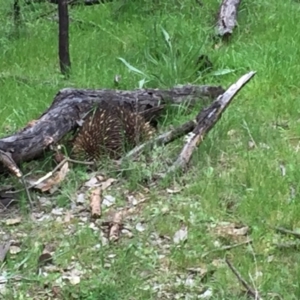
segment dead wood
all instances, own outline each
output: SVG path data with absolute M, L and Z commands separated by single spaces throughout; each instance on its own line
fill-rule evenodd
M 150 150 L 151 149 L 155 146 L 160 146 L 165 145 L 186 134 L 190 132 L 194 129 L 197 124 L 196 121 L 191 120 L 175 128 L 163 133 L 155 138 L 137 146 L 129 152 L 122 158 L 120 159 L 119 164 L 123 161 L 129 158 L 136 158 L 146 149 Z
M 226 38 L 232 34 L 233 30 L 237 23 L 237 13 L 239 5 L 241 0 L 223 0 L 220 7 L 216 28 L 217 35 L 221 37 Z
M 204 138 L 221 117 L 226 108 L 227 108 L 233 99 L 246 83 L 248 83 L 255 74 L 256 73 L 251 71 L 243 76 L 234 84 L 229 87 L 226 92 L 218 97 L 210 106 L 203 110 L 201 110 L 196 119 L 198 123 L 194 129 L 188 141 L 183 148 L 179 156 L 173 165 L 169 169 L 166 175 L 171 173 L 177 170 L 182 170 L 186 169 L 194 151 L 199 145 L 203 140 Z
M 32 121 L 24 128 L 15 134 L 0 139 L 0 151 L 9 153 L 16 164 L 25 161 L 31 160 L 41 155 L 51 145 L 55 144 L 59 141 L 68 133 L 78 127 L 78 124 L 87 113 L 95 104 L 100 105 L 102 103 L 109 102 L 118 105 L 122 105 L 141 112 L 166 104 L 193 104 L 206 98 L 212 99 L 223 93 L 224 90 L 220 87 L 208 86 L 199 86 L 187 85 L 166 90 L 152 89 L 142 89 L 130 91 L 102 89 L 98 90 L 65 88 L 59 91 L 50 107 L 40 116 L 38 120 Z
M 236 244 L 223 246 L 219 248 L 214 249 L 210 251 L 204 253 L 201 257 L 202 259 L 206 257 L 210 254 L 216 252 L 226 251 L 242 246 L 247 245 L 252 243 L 252 241 L 251 239 L 247 239 L 247 240 Z
M 253 298 L 257 300 L 262 299 L 258 291 L 254 289 L 243 279 L 241 275 L 238 271 L 227 258 L 225 260 L 228 266 L 233 273 L 241 284 L 242 284 L 247 291 L 247 294 Z
M 277 249 L 281 250 L 285 250 L 289 249 L 298 250 L 300 247 L 300 243 L 298 242 L 288 242 L 284 243 L 273 243 L 272 245 L 276 247 Z
M 290 235 L 294 236 L 294 237 L 299 239 L 300 237 L 300 232 L 294 231 L 281 227 L 275 227 L 274 229 L 278 232 L 283 234 Z
M 91 191 L 90 200 L 90 204 L 91 214 L 93 218 L 100 218 L 101 216 L 101 207 L 102 197 L 101 192 L 102 192 L 100 187 L 97 187 Z

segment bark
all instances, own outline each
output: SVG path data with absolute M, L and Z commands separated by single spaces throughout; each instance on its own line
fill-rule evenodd
M 68 75 L 71 65 L 69 51 L 69 26 L 68 5 L 68 1 L 66 0 L 59 0 L 58 3 L 59 28 L 59 57 L 61 73 L 64 75 Z
M 137 146 L 129 152 L 122 158 L 117 162 L 120 166 L 123 161 L 124 161 L 129 158 L 133 158 L 136 159 L 145 149 L 150 150 L 148 149 L 153 149 L 154 146 L 159 146 L 166 145 L 171 142 L 178 138 L 182 137 L 183 135 L 187 134 L 193 130 L 197 124 L 197 122 L 193 120 L 191 120 L 175 128 L 163 133 L 155 138 Z
M 216 31 L 218 36 L 226 38 L 232 34 L 233 30 L 237 23 L 237 11 L 241 0 L 223 0 L 220 7 L 216 28 Z
M 193 134 L 183 148 L 177 159 L 174 163 L 169 169 L 164 177 L 178 170 L 184 170 L 186 169 L 195 150 L 200 144 L 204 139 L 205 137 L 221 117 L 223 113 L 229 105 L 233 99 L 242 88 L 246 84 L 252 79 L 256 72 L 249 72 L 243 76 L 234 84 L 229 87 L 224 94 L 220 95 L 210 106 L 205 109 L 200 111 L 196 119 L 198 123 L 194 129 Z
M 13 11 L 14 21 L 16 32 L 18 32 L 20 23 L 21 23 L 21 18 L 20 5 L 19 0 L 14 0 Z
M 18 132 L 10 136 L 0 139 L 0 151 L 7 153 L 18 164 L 23 161 L 28 161 L 37 157 L 43 153 L 49 146 L 58 142 L 68 133 L 78 127 L 78 123 L 95 104 L 102 105 L 100 104 L 108 101 L 117 105 L 123 105 L 139 112 L 143 112 L 157 107 L 161 105 L 176 104 L 186 103 L 191 105 L 200 100 L 215 98 L 224 92 L 224 88 L 209 86 L 199 86 L 187 85 L 189 86 L 175 87 L 169 90 L 149 89 L 143 89 L 131 91 L 113 90 L 106 89 L 98 90 L 80 89 L 66 88 L 59 91 L 50 107 L 42 114 L 38 120 L 32 121 L 24 128 Z

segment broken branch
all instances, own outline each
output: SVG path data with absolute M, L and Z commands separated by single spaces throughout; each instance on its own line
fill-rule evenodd
M 240 2 L 240 0 L 223 0 L 220 7 L 216 29 L 217 35 L 221 37 L 227 37 L 231 35 L 235 26 L 236 26 L 237 22 L 237 12 Z
M 224 94 L 220 95 L 209 107 L 203 110 L 198 114 L 197 119 L 198 123 L 196 127 L 194 128 L 193 133 L 183 148 L 178 158 L 175 162 L 169 169 L 165 176 L 179 169 L 182 170 L 186 169 L 194 151 L 199 145 L 203 140 L 204 138 L 221 117 L 226 108 L 227 108 L 233 99 L 246 83 L 247 84 L 256 73 L 252 71 L 242 76 L 235 84 L 234 84 L 229 87 Z
M 243 279 L 241 275 L 236 268 L 232 265 L 230 261 L 226 258 L 225 261 L 230 269 L 236 277 L 240 283 L 244 286 L 250 296 L 257 300 L 258 300 L 262 299 L 259 294 L 257 290 L 255 290 Z

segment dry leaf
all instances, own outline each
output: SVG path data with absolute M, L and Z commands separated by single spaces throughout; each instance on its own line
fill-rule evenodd
M 210 299 L 212 297 L 213 293 L 211 289 L 207 289 L 204 293 L 198 296 L 198 299 Z
M 5 260 L 6 256 L 7 253 L 10 248 L 11 243 L 9 242 L 8 242 L 4 244 L 0 244 L 0 262 L 3 262 Z
M 9 252 L 11 253 L 9 254 L 16 254 L 20 252 L 21 252 L 21 248 L 17 246 L 10 246 Z
M 110 195 L 108 195 L 104 196 L 104 198 L 102 204 L 107 207 L 109 207 L 115 204 L 115 199 L 116 201 L 115 197 L 114 197 Z
M 64 180 L 69 170 L 69 166 L 68 162 L 65 162 L 61 168 L 56 172 L 54 174 L 48 173 L 51 174 L 51 177 L 45 180 L 42 179 L 49 176 L 48 174 L 34 182 L 33 181 L 32 179 L 29 179 L 28 182 L 33 185 L 35 185 L 35 188 L 40 190 L 42 192 L 50 191 L 51 192 L 50 190 L 56 189 L 59 184 Z
M 56 215 L 54 216 L 59 216 L 63 215 L 63 208 L 58 208 L 60 207 L 56 208 L 53 208 L 51 212 L 51 214 Z
M 8 225 L 16 225 L 20 223 L 21 223 L 21 217 L 16 217 L 18 218 L 8 219 L 6 220 L 5 224 Z
M 131 206 L 136 206 L 138 203 L 138 201 L 135 196 L 131 195 L 127 195 L 126 197 L 128 202 L 129 202 L 129 204 L 133 205 Z
M 101 175 L 97 175 L 96 177 L 99 182 L 101 182 L 105 180 L 105 177 Z
M 113 184 L 116 180 L 117 179 L 111 178 L 107 179 L 106 181 L 102 182 L 101 183 L 101 189 L 102 191 L 106 189 Z
M 134 235 L 133 234 L 130 230 L 126 229 L 122 229 L 121 233 L 122 231 L 122 235 L 126 236 L 128 238 L 133 238 Z
M 180 192 L 182 189 L 183 188 L 179 188 L 171 189 L 168 188 L 166 189 L 167 193 L 171 194 L 175 194 Z
M 248 148 L 250 149 L 254 149 L 256 146 L 255 142 L 253 140 L 249 140 L 251 141 L 248 141 Z
M 174 234 L 173 241 L 176 244 L 180 244 L 178 243 L 183 242 L 187 240 L 188 232 L 188 228 L 186 227 L 188 226 L 182 225 L 180 229 Z
M 73 275 L 69 277 L 69 280 L 72 285 L 76 285 L 80 283 L 80 277 L 76 275 Z
M 84 185 L 86 187 L 95 187 L 100 185 L 99 181 L 98 181 L 97 177 L 92 177 L 91 179 L 87 181 Z
M 80 204 L 84 204 L 85 202 L 85 194 L 83 193 L 81 193 L 77 195 L 76 203 Z
M 141 232 L 145 231 L 146 228 L 145 227 L 142 223 L 138 222 L 140 223 L 137 223 L 135 228 L 136 228 L 137 231 Z
M 241 241 L 245 240 L 246 236 L 247 235 L 249 231 L 249 227 L 238 224 L 226 222 L 220 222 L 219 224 L 211 226 L 211 231 L 216 235 L 220 237 L 229 237 L 236 241 L 242 242 Z
M 70 211 L 67 211 L 64 217 L 64 223 L 70 223 L 71 219 L 73 219 L 74 216 L 73 215 Z
M 99 218 L 101 215 L 101 188 L 97 187 L 99 188 L 95 188 L 91 193 L 90 199 L 90 203 L 91 213 L 93 218 Z

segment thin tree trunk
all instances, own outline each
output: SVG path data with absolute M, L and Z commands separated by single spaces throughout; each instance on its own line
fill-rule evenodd
M 20 9 L 20 5 L 19 0 L 14 0 L 13 11 L 14 22 L 16 34 L 19 34 L 19 27 L 21 20 Z
M 71 66 L 71 64 L 69 52 L 69 26 L 68 5 L 68 1 L 66 0 L 59 0 L 58 3 L 59 28 L 59 53 L 60 69 L 62 74 L 68 77 Z

